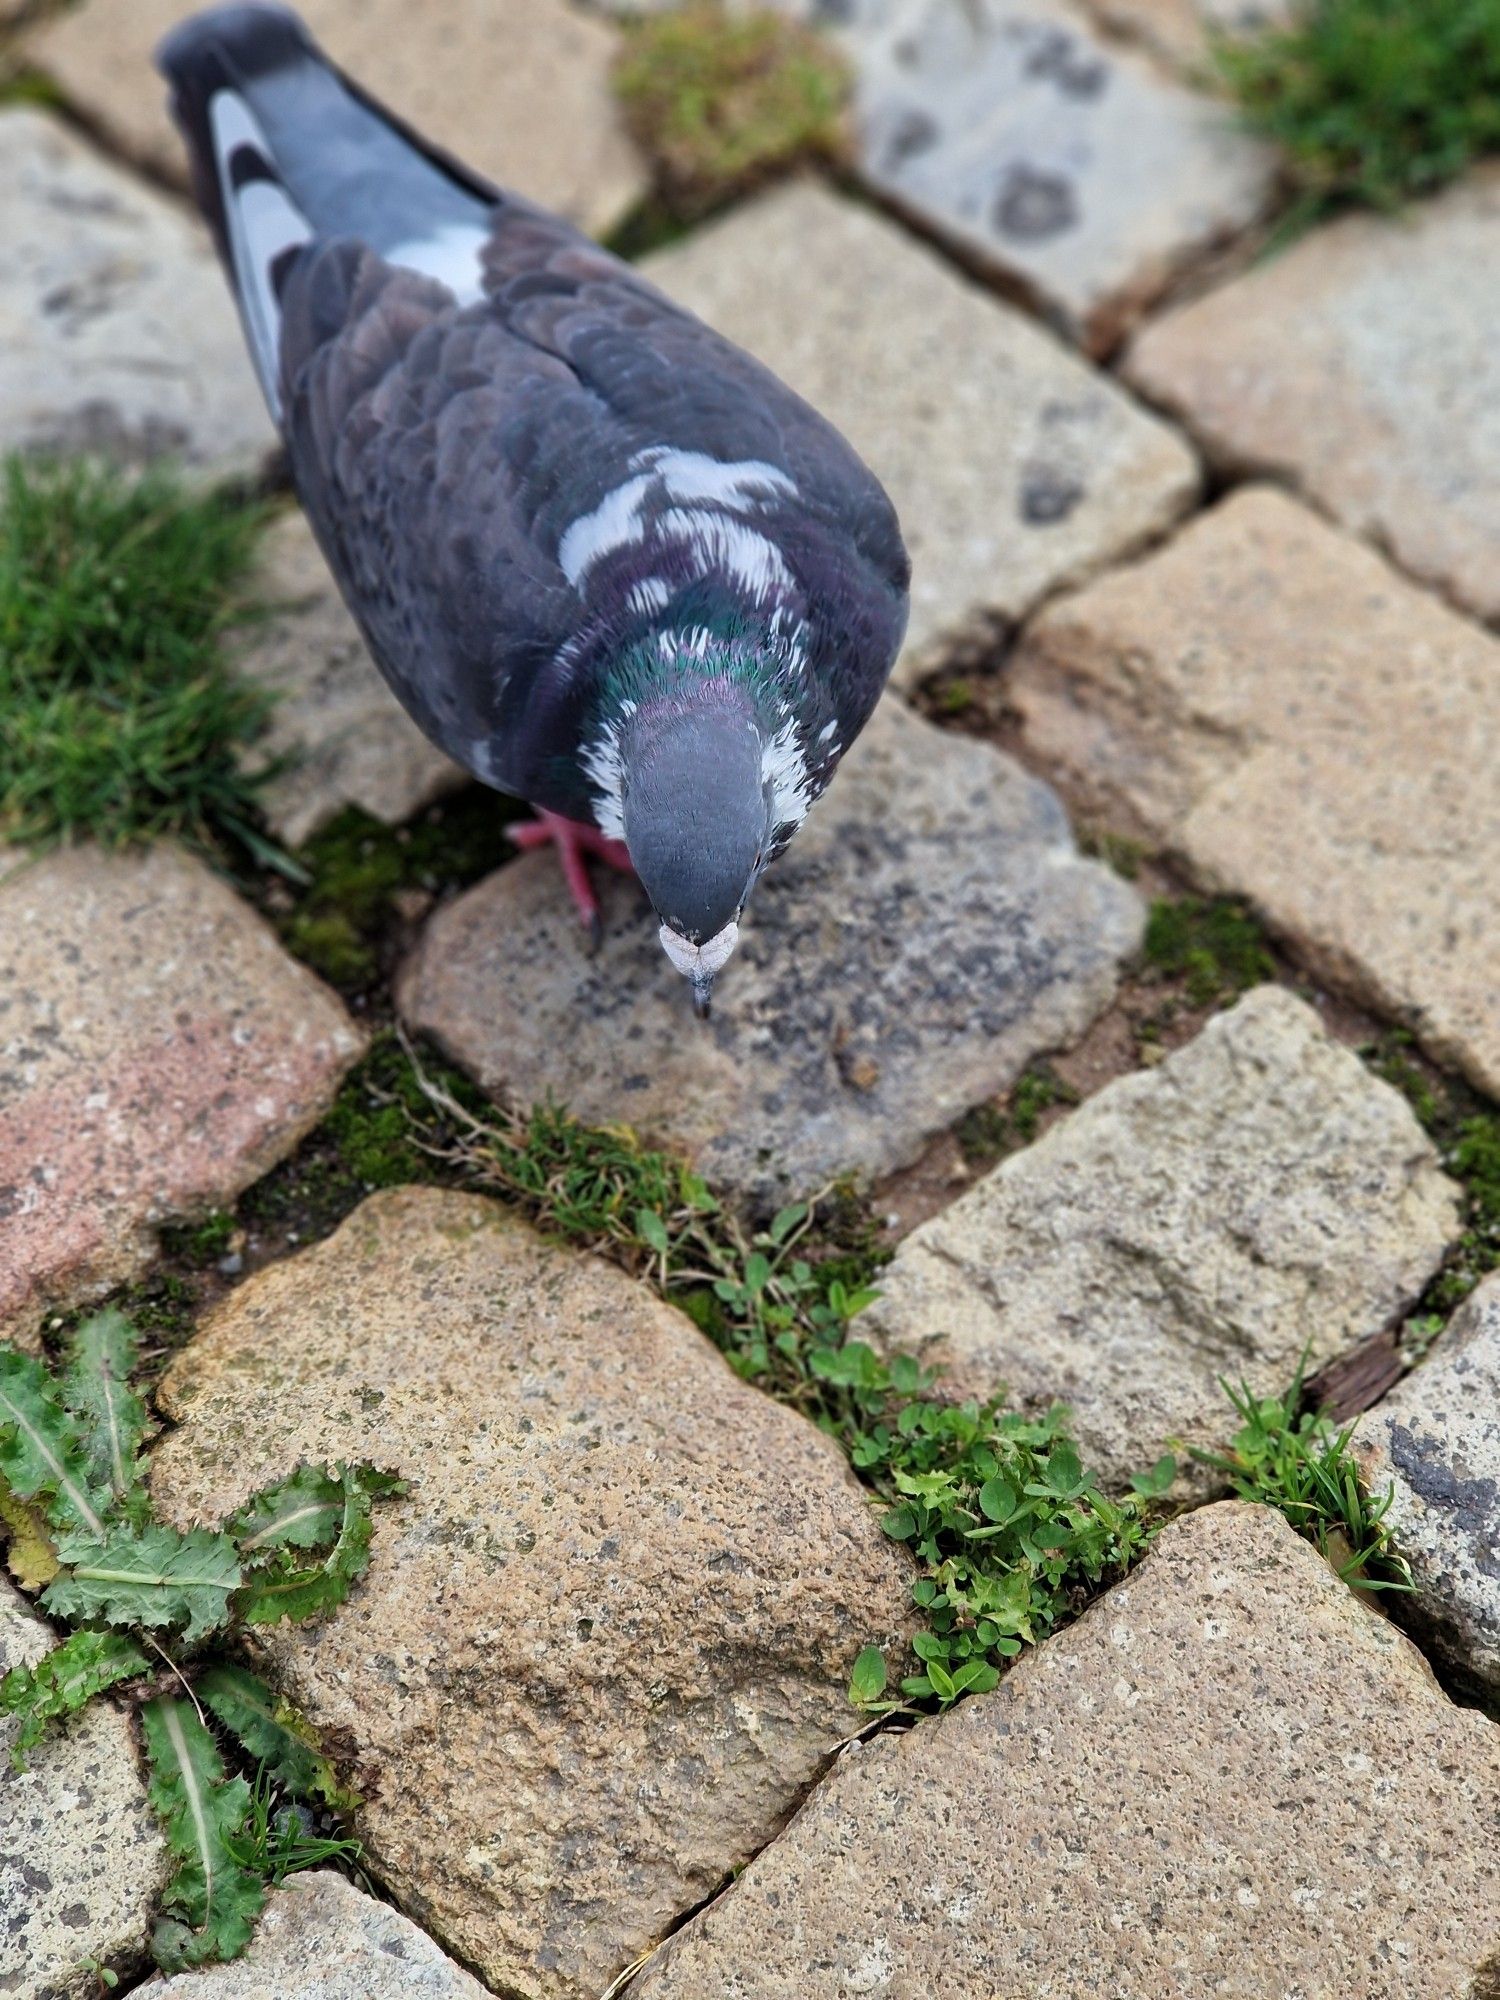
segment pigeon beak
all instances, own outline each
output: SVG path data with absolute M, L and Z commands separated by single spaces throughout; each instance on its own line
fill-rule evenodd
M 660 926 L 659 939 L 672 965 L 691 982 L 694 1014 L 700 1020 L 709 1019 L 714 981 L 735 949 L 739 934 L 737 923 L 732 921 L 720 931 L 699 946 L 665 924 Z

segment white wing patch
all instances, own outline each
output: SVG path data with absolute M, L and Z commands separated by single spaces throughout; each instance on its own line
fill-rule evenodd
M 208 108 L 233 263 L 259 380 L 273 417 L 280 419 L 279 360 L 281 313 L 272 281 L 272 269 L 282 254 L 311 240 L 314 232 L 279 181 L 257 178 L 235 188 L 229 167 L 234 153 L 240 146 L 250 146 L 268 165 L 274 159 L 262 128 L 242 98 L 227 89 L 214 94 Z
M 778 493 L 796 493 L 795 482 L 780 469 L 762 461 L 725 462 L 705 454 L 658 446 L 636 455 L 630 468 L 654 467 L 660 475 L 672 500 L 685 503 L 704 502 L 751 511 L 759 502 Z
M 688 548 L 704 573 L 721 572 L 757 602 L 766 602 L 795 583 L 776 544 L 747 521 L 778 495 L 796 493 L 795 482 L 780 469 L 762 461 L 725 462 L 703 454 L 658 445 L 635 455 L 629 463 L 630 477 L 606 495 L 591 512 L 574 520 L 560 537 L 558 564 L 576 590 L 602 559 L 622 549 L 647 543 Z M 669 599 L 664 581 L 649 577 L 632 588 L 630 603 L 636 609 L 663 609 Z
M 643 533 L 643 504 L 655 477 L 650 473 L 639 475 L 611 491 L 592 512 L 573 521 L 559 540 L 558 561 L 569 582 L 577 589 L 590 570 L 607 554 L 640 540 Z
M 432 277 L 449 289 L 461 307 L 483 299 L 482 254 L 489 235 L 486 229 L 475 224 L 449 222 L 429 237 L 411 239 L 381 253 L 388 263 Z

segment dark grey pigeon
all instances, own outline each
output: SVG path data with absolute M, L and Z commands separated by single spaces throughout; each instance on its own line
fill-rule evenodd
M 481 781 L 532 802 L 539 819 L 516 832 L 523 845 L 555 840 L 584 919 L 598 929 L 583 853 L 635 869 L 661 921 L 660 940 L 704 1013 L 752 887 L 790 838 L 875 706 L 904 634 L 909 566 L 885 492 L 837 432 L 770 373 L 561 220 L 492 186 L 405 127 L 323 57 L 297 16 L 275 6 L 218 7 L 179 26 L 157 53 L 191 157 L 194 185 L 234 287 L 255 364 L 316 536 L 381 673 L 424 733 Z

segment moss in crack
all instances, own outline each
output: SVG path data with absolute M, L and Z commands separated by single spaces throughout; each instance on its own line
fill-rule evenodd
M 1464 1228 L 1460 1240 L 1428 1288 L 1409 1324 L 1417 1340 L 1430 1339 L 1433 1316 L 1446 1316 L 1467 1298 L 1484 1276 L 1500 1268 L 1500 1111 L 1465 1084 L 1440 1072 L 1418 1052 L 1413 1036 L 1403 1030 L 1392 1030 L 1362 1053 L 1374 1072 L 1402 1092 L 1439 1151 L 1445 1170 L 1463 1186 L 1465 1197 Z
M 438 803 L 403 827 L 390 828 L 358 807 L 349 807 L 306 843 L 296 858 L 311 882 L 302 894 L 282 894 L 273 915 L 286 946 L 338 989 L 351 994 L 367 991 L 386 968 L 387 947 L 399 928 L 398 899 L 404 895 L 429 896 L 468 885 L 515 856 L 504 830 L 526 807 L 475 784 Z
M 1008 1155 L 1036 1139 L 1045 1113 L 1056 1106 L 1076 1104 L 1079 1094 L 1048 1067 L 1038 1063 L 1022 1073 L 1004 1104 L 994 1102 L 981 1105 L 968 1112 L 956 1128 L 956 1136 L 966 1165 L 973 1171 L 986 1170 Z
M 1177 899 L 1159 898 L 1151 904 L 1143 948 L 1146 966 L 1164 978 L 1185 980 L 1187 1000 L 1196 1007 L 1230 1003 L 1251 987 L 1276 976 L 1276 964 L 1265 933 L 1257 918 L 1243 901 L 1228 897 L 1207 898 L 1189 895 Z

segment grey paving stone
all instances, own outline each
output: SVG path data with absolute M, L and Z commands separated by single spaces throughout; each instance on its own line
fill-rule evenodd
M 1342 523 L 1390 550 L 1400 564 L 1490 620 L 1500 617 L 1500 356 L 1492 335 L 1500 309 L 1500 167 L 1479 168 L 1444 194 L 1390 217 L 1354 216 L 1317 229 L 1288 251 L 1147 327 L 1127 359 L 1127 373 L 1150 397 L 1181 414 L 1218 462 L 1230 471 L 1273 472 L 1294 481 Z
M 760 358 L 838 425 L 886 485 L 897 509 L 914 565 L 911 623 L 894 684 L 903 688 L 944 660 L 992 657 L 999 637 L 1049 591 L 1151 541 L 1192 505 L 1198 493 L 1197 465 L 1178 437 L 1018 312 L 989 297 L 895 225 L 809 182 L 763 196 L 644 264 L 645 275 Z
M 1015 1667 L 999 1688 L 903 1735 L 885 1735 L 845 1754 L 784 1833 L 648 1967 L 631 1992 L 641 2000 L 912 2000 L 929 1994 L 947 2000 L 1183 2000 L 1353 1996 L 1369 2000 L 1481 2000 L 1500 1961 L 1500 1874 L 1495 1800 L 1500 1793 L 1500 1728 L 1445 1699 L 1417 1652 L 1272 1511 L 1226 1502 L 1174 1522 L 1135 1574 Z
M 1388 1522 L 1396 1549 L 1411 1566 L 1417 1594 L 1400 1605 L 1401 1615 L 1459 1679 L 1493 1699 L 1500 1690 L 1500 1274 L 1489 1278 L 1463 1306 L 1422 1364 L 1360 1422 L 1353 1441 L 1367 1486 L 1375 1493 L 1393 1490 Z
M 294 1876 L 271 1893 L 247 1951 L 236 1962 L 151 1980 L 135 1990 L 139 2000 L 483 2000 L 487 1989 L 442 1952 L 424 1932 L 393 1908 L 360 1891 L 338 1874 L 322 1870 Z
M 216 1311 L 174 1363 L 160 1397 L 175 1426 L 153 1454 L 152 1491 L 171 1519 L 219 1518 L 304 1458 L 370 1458 L 410 1481 L 410 1495 L 377 1509 L 370 1570 L 344 1607 L 318 1625 L 266 1636 L 269 1670 L 319 1727 L 358 1748 L 366 1866 L 442 1943 L 515 2000 L 595 2000 L 617 1974 L 771 1836 L 856 1718 L 845 1701 L 848 1674 L 863 1643 L 906 1644 L 909 1564 L 881 1530 L 836 1445 L 799 1416 L 739 1381 L 685 1317 L 604 1261 L 543 1241 L 497 1203 L 412 1187 L 372 1197 L 326 1243 L 253 1276 Z
M 1244 893 L 1320 975 L 1411 1027 L 1441 1061 L 1461 1067 L 1481 1088 L 1500 1093 L 1500 927 L 1493 918 L 1500 859 L 1500 644 L 1303 507 L 1271 490 L 1245 490 L 1198 519 L 1160 553 L 1043 610 L 1014 654 L 1009 686 L 1035 751 L 1092 795 L 1102 810 L 1181 858 L 1203 882 Z
M 563 0 L 424 0 L 416 10 L 405 0 L 300 0 L 299 11 L 333 58 L 428 137 L 480 172 L 598 231 L 610 229 L 645 192 L 645 171 L 624 133 L 607 79 L 618 36 L 606 22 L 590 18 Z M 26 53 L 118 148 L 157 173 L 187 184 L 182 145 L 166 111 L 164 88 L 151 63 L 151 50 L 172 25 L 198 10 L 196 0 L 87 0 L 29 38 Z
M 6 247 L 0 274 L 0 451 L 98 452 L 130 462 L 165 455 L 213 476 L 248 475 L 261 471 L 276 441 L 249 363 L 235 311 L 203 231 L 172 203 L 114 165 L 51 116 L 28 108 L 0 109 L 0 240 Z
M 1139 54 L 1096 34 L 1081 9 L 1059 0 L 857 0 L 840 35 L 857 68 L 856 119 L 862 173 L 872 186 L 996 277 L 1023 288 L 1094 353 L 1107 351 L 1185 267 L 1254 223 L 1268 208 L 1276 169 L 1271 151 L 1244 134 L 1223 102 L 1188 88 Z
M 301 512 L 291 512 L 271 526 L 262 545 L 258 594 L 276 613 L 253 624 L 234 655 L 237 672 L 277 695 L 268 728 L 253 749 L 254 762 L 289 758 L 287 770 L 271 780 L 261 798 L 273 833 L 288 846 L 297 847 L 346 806 L 354 804 L 388 824 L 398 824 L 466 779 L 462 770 L 431 745 L 405 713 L 373 665 Z
M 983 1397 L 1002 1382 L 1025 1405 L 1070 1404 L 1084 1460 L 1117 1484 L 1170 1447 L 1221 1445 L 1235 1427 L 1219 1378 L 1245 1379 L 1259 1396 L 1285 1388 L 1306 1349 L 1314 1366 L 1386 1326 L 1415 1299 L 1459 1232 L 1458 1195 L 1404 1100 L 1325 1033 L 1311 1009 L 1281 988 L 1258 988 L 1158 1067 L 1118 1079 L 904 1240 L 881 1280 L 883 1296 L 861 1322 L 880 1340 L 942 1360 L 954 1390 Z M 1183 1476 L 1200 1492 L 1213 1477 L 1184 1463 Z
M 54 1730 L 26 1756 L 26 1769 L 17 1772 L 9 1758 L 17 1724 L 0 1719 L 0 1992 L 9 2000 L 94 2000 L 102 1989 L 91 1960 L 128 1974 L 146 1957 L 154 1910 L 167 1874 L 163 1846 L 148 1800 L 132 1720 L 125 1711 L 103 1700 Z M 51 1648 L 54 1636 L 7 1581 L 0 1577 L 0 1676 L 19 1665 L 34 1666 Z
M 286 954 L 262 920 L 203 864 L 163 845 L 137 854 L 76 847 L 27 861 L 0 853 L 0 1338 L 27 1334 L 48 1307 L 72 1305 L 139 1274 L 153 1253 L 155 1225 L 229 1201 L 290 1149 L 325 1109 L 363 1040 L 336 997 Z
M 697 1024 L 634 883 L 603 883 L 607 938 L 598 956 L 587 956 L 553 856 L 539 853 L 504 868 L 437 914 L 400 982 L 401 1011 L 493 1091 L 525 1105 L 552 1096 L 589 1122 L 621 1121 L 691 1152 L 716 1186 L 762 1204 L 848 1171 L 872 1178 L 913 1160 L 929 1137 L 1010 1082 L 1037 1052 L 1069 1043 L 1107 1004 L 1142 927 L 1141 904 L 1125 882 L 1077 853 L 1056 796 L 991 748 L 940 731 L 888 699 L 785 856 L 758 886 L 735 959 L 722 978 L 712 1021 Z

